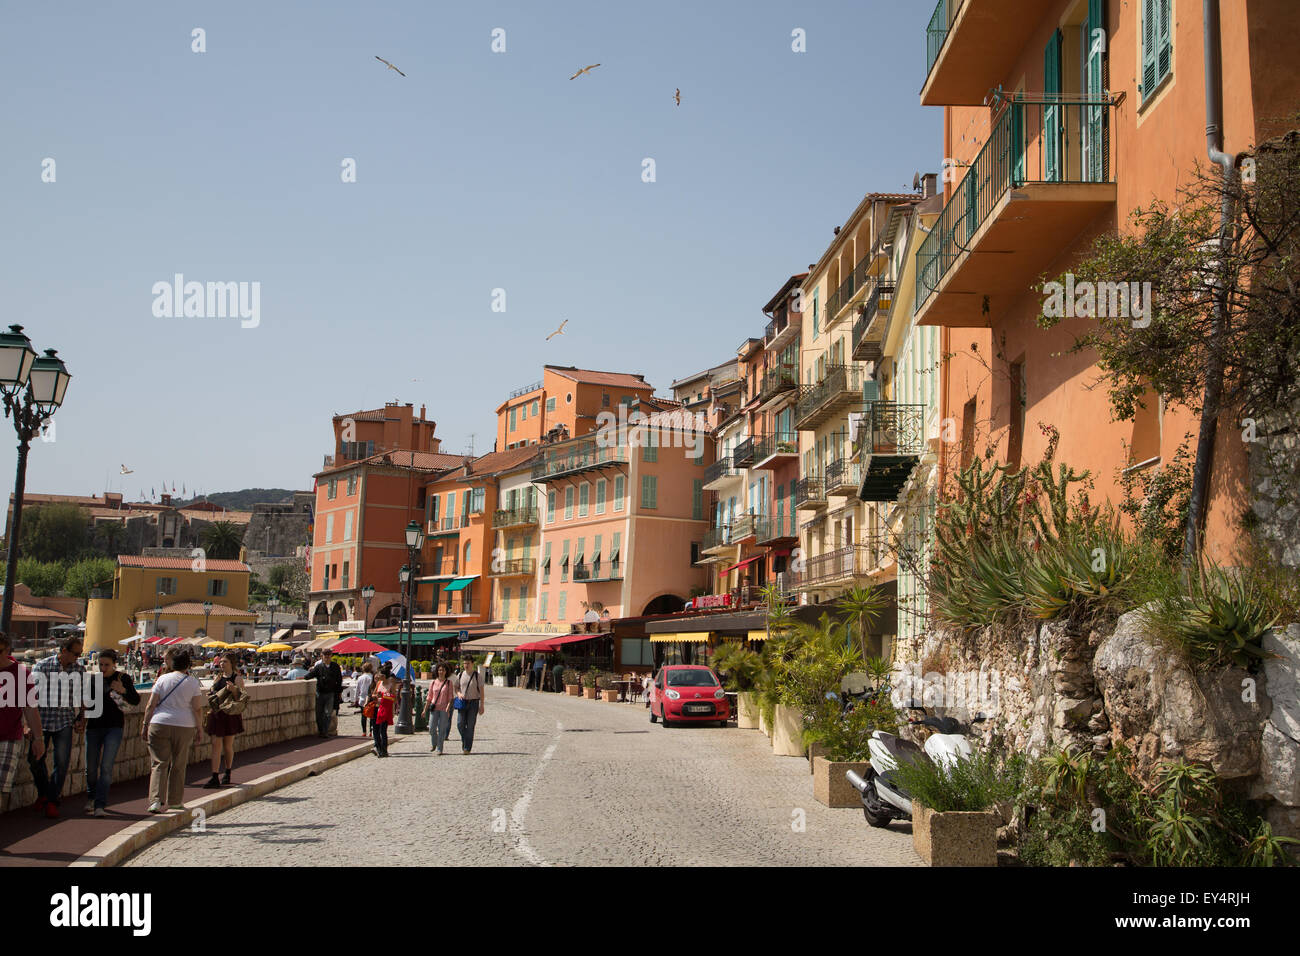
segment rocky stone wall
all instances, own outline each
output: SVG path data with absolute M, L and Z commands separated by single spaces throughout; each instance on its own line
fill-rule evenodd
M 244 732 L 236 738 L 235 769 L 239 768 L 239 752 L 315 734 L 315 680 L 248 684 L 250 700 L 243 714 Z M 125 709 L 126 721 L 123 740 L 116 759 L 113 777 L 114 782 L 149 776 L 150 760 L 147 747 L 140 735 L 140 723 L 150 695 L 147 691 L 141 694 L 141 704 Z M 66 809 L 80 813 L 82 794 L 86 792 L 85 771 L 85 740 L 83 736 L 73 741 L 71 768 L 63 787 Z M 27 763 L 22 760 L 8 806 L 12 809 L 33 805 L 37 796 Z M 211 742 L 205 732 L 202 745 L 191 748 L 190 764 L 209 761 Z M 46 765 L 52 771 L 54 758 L 47 752 Z
M 1011 751 L 1040 756 L 1060 749 L 1104 751 L 1121 742 L 1136 756 L 1139 771 L 1149 771 L 1162 760 L 1180 758 L 1209 764 L 1221 778 L 1241 781 L 1250 796 L 1270 801 L 1267 815 L 1277 831 L 1300 836 L 1300 624 L 1269 632 L 1262 645 L 1271 655 L 1257 674 L 1233 667 L 1212 672 L 1194 670 L 1146 633 L 1137 610 L 1121 617 L 1111 631 L 1079 629 L 1055 622 L 1017 629 L 987 628 L 973 632 L 933 630 L 899 647 L 893 676 L 898 701 L 916 700 L 935 713 L 966 721 L 982 713 L 987 719 L 974 731 L 987 742 L 997 735 Z

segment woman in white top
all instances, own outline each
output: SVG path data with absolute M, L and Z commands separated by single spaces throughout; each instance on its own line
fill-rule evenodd
M 191 746 L 202 742 L 201 718 L 205 702 L 200 682 L 188 674 L 190 659 L 188 652 L 182 650 L 175 653 L 170 671 L 160 676 L 153 686 L 141 727 L 141 736 L 146 739 L 151 758 L 150 793 L 149 813 L 160 813 L 164 808 L 183 809 L 185 777 Z
M 367 733 L 367 720 L 364 712 L 364 708 L 369 698 L 374 679 L 373 674 L 373 665 L 367 661 L 363 666 L 355 686 L 354 705 L 361 710 L 361 731 L 363 735 Z

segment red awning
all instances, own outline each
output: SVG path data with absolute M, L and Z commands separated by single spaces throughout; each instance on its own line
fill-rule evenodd
M 156 645 L 164 643 L 168 641 L 167 635 L 159 635 L 147 639 L 142 643 L 147 644 Z
M 763 555 L 758 555 L 745 560 L 725 569 L 720 573 L 724 574 L 737 569 L 742 568 L 760 559 Z
M 582 633 L 543 640 L 520 645 L 514 649 L 518 652 L 552 652 L 562 645 L 590 640 L 601 637 L 613 636 L 609 633 L 599 634 Z

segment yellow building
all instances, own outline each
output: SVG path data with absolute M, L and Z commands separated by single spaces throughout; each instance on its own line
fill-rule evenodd
M 121 649 L 121 642 L 132 635 L 198 638 L 205 634 L 229 642 L 251 639 L 257 616 L 248 610 L 249 567 L 242 561 L 120 555 L 112 587 L 112 596 L 92 597 L 88 602 L 86 620 L 86 651 L 107 648 Z

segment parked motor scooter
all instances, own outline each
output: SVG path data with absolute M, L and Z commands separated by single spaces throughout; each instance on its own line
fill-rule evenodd
M 936 732 L 925 741 L 923 748 L 893 734 L 883 731 L 874 731 L 869 741 L 870 765 L 864 777 L 851 770 L 846 772 L 847 780 L 860 792 L 865 819 L 872 827 L 886 827 L 895 818 L 911 819 L 912 797 L 898 782 L 894 772 L 901 762 L 912 764 L 919 760 L 929 761 L 939 766 L 948 767 L 971 756 L 971 747 L 966 735 L 973 725 L 986 719 L 983 715 L 977 715 L 964 730 L 956 718 L 928 716 L 908 721 L 911 726 L 932 726 Z M 910 709 L 923 710 L 920 706 L 912 705 Z

